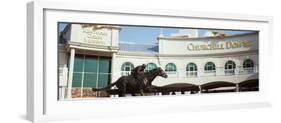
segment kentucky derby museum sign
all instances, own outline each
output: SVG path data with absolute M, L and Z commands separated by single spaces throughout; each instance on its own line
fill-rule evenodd
M 64 37 L 73 43 L 78 43 L 87 44 L 90 46 L 98 45 L 99 46 L 117 46 L 118 32 L 119 34 L 120 29 L 118 26 L 100 25 L 85 24 L 82 26 L 81 26 L 77 24 L 74 24 L 65 28 L 68 28 L 68 30 L 66 30 Z
M 91 28 L 83 28 L 82 33 L 83 42 L 92 44 L 96 44 L 105 45 L 106 43 L 107 40 L 108 42 L 109 34 L 110 34 L 108 30 L 100 29 L 95 30 Z

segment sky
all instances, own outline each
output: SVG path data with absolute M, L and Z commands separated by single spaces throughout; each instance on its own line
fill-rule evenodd
M 162 31 L 161 31 L 161 27 L 153 27 L 135 26 L 121 26 L 121 30 L 119 34 L 119 42 L 124 43 L 146 44 L 155 44 L 157 40 L 157 38 L 161 33 L 165 36 L 170 36 L 170 34 L 172 34 L 177 33 L 179 29 L 184 29 L 182 28 L 172 28 L 162 27 Z M 223 30 L 226 35 L 234 35 L 239 34 L 250 33 L 254 31 L 247 31 L 229 30 Z M 198 33 L 199 37 L 204 37 L 206 34 L 207 33 L 211 31 L 210 29 L 198 29 Z M 64 23 L 59 23 L 59 30 L 61 31 L 65 28 L 66 24 Z

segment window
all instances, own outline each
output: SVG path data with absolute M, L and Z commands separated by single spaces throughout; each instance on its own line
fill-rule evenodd
M 245 60 L 243 64 L 243 68 L 250 68 L 254 67 L 254 62 L 250 59 L 246 59 L 248 60 Z
M 235 73 L 236 64 L 232 61 L 230 60 L 226 62 L 225 67 L 225 74 L 228 75 L 234 75 Z
M 216 72 L 216 68 L 214 63 L 212 62 L 207 62 L 205 65 L 205 69 L 204 69 L 206 73 L 215 73 Z
M 189 77 L 196 77 L 197 75 L 197 68 L 196 64 L 193 63 L 189 63 L 186 67 L 186 76 Z
M 165 71 L 169 71 L 167 72 L 172 71 L 176 71 L 176 65 L 172 63 L 168 63 L 165 68 Z
M 96 56 L 79 55 L 75 55 L 74 64 L 73 78 L 73 82 L 72 86 L 75 87 L 81 87 L 90 88 L 92 87 L 97 88 L 106 87 L 110 81 L 111 72 L 111 58 Z
M 176 73 L 177 70 L 176 65 L 173 63 L 169 63 L 165 66 L 165 70 L 167 74 L 170 74 L 169 77 L 177 77 L 177 71 Z
M 148 72 L 156 68 L 157 68 L 156 64 L 152 63 L 148 63 L 145 69 L 145 72 Z
M 122 64 L 121 69 L 122 72 L 121 73 L 122 76 L 126 75 L 130 75 L 132 69 L 134 69 L 134 65 L 130 62 L 126 62 Z
M 253 73 L 254 71 L 254 62 L 250 59 L 246 59 L 243 64 L 243 68 L 245 73 Z

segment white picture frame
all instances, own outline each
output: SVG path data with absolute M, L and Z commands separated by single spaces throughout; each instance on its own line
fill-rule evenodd
M 27 119 L 34 122 L 46 120 L 76 119 L 87 118 L 110 117 L 147 113 L 151 114 L 156 113 L 191 111 L 219 109 L 253 108 L 258 107 L 266 107 L 271 105 L 268 99 L 268 90 L 267 86 L 271 83 L 270 74 L 270 68 L 266 65 L 271 65 L 272 43 L 272 17 L 268 16 L 221 13 L 202 12 L 171 10 L 157 10 L 137 8 L 106 6 L 95 5 L 93 2 L 74 2 L 64 3 L 49 1 L 35 1 L 27 4 L 27 69 Z M 189 27 L 225 29 L 246 29 L 259 31 L 259 54 L 260 66 L 259 70 L 260 92 L 229 93 L 205 95 L 181 96 L 149 97 L 124 98 L 120 99 L 83 100 L 67 101 L 58 101 L 56 96 L 58 91 L 49 91 L 55 89 L 57 83 L 48 82 L 57 80 L 57 76 L 53 76 L 48 73 L 57 73 L 57 69 L 53 69 L 57 64 L 57 59 L 51 56 L 57 51 L 48 50 L 56 47 L 57 37 L 51 36 L 46 36 L 46 33 L 54 31 L 53 26 L 46 26 L 46 24 L 59 21 L 68 22 L 78 22 L 91 23 L 96 22 L 120 24 L 143 25 L 164 26 Z M 89 17 L 103 17 L 103 19 L 94 19 Z M 54 42 L 46 42 L 46 40 L 51 40 L 54 39 Z M 188 20 L 191 23 L 183 23 Z M 158 21 L 147 21 L 152 19 Z M 54 35 L 58 35 L 55 30 Z

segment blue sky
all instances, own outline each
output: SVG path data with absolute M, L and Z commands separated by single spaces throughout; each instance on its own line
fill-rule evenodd
M 132 42 L 136 43 L 151 44 L 155 44 L 157 39 L 157 38 L 161 32 L 159 27 L 145 27 L 127 26 L 122 26 L 119 37 L 119 41 L 124 42 Z M 170 35 L 172 33 L 177 33 L 178 31 L 178 29 L 172 28 L 163 28 L 163 35 Z
M 139 44 L 155 44 L 157 39 L 157 38 L 161 32 L 161 28 L 160 27 L 156 27 L 132 26 L 121 26 L 122 29 L 121 29 L 119 37 L 119 41 L 124 43 L 127 42 Z M 170 28 L 164 27 L 162 31 L 162 32 L 164 36 L 168 36 L 173 33 L 177 33 L 179 29 L 183 29 L 181 28 Z M 229 30 L 224 30 L 224 33 L 227 35 L 233 35 L 238 34 L 249 33 L 253 31 L 247 31 Z M 206 32 L 211 31 L 208 29 L 198 29 L 199 37 L 203 37 L 204 36 Z M 65 28 L 66 24 L 62 23 L 60 23 L 59 26 L 59 30 L 61 31 Z

